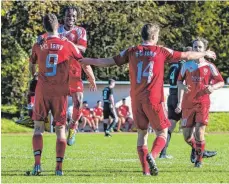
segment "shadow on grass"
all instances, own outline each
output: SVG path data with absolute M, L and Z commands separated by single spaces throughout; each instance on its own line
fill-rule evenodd
M 113 177 L 114 174 L 119 174 L 119 175 L 123 173 L 123 174 L 125 177 L 127 173 L 133 174 L 131 173 L 142 173 L 141 171 L 137 170 L 110 170 L 106 169 L 102 170 L 75 170 L 67 169 L 65 170 L 64 171 L 65 176 L 81 176 L 85 177 L 90 176 L 105 177 L 103 176 L 110 177 L 108 176 Z M 31 176 L 31 173 L 30 175 L 26 175 L 27 170 L 22 171 L 14 170 L 10 170 L 6 171 L 2 170 L 1 173 L 2 176 Z M 199 169 L 189 170 L 191 169 L 183 170 L 185 169 L 182 169 L 178 170 L 161 170 L 160 173 L 180 173 L 184 172 L 199 173 L 200 171 Z M 43 170 L 40 176 L 54 176 L 54 170 Z M 205 174 L 206 172 L 211 173 L 228 173 L 229 171 L 229 170 L 204 170 Z

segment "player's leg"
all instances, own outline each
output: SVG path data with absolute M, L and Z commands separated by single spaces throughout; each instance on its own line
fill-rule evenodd
M 87 122 L 92 131 L 95 131 L 95 127 L 93 119 L 90 117 L 91 118 L 87 118 Z
M 144 175 L 150 175 L 149 167 L 148 164 L 147 159 L 148 149 L 147 144 L 148 138 L 148 134 L 147 130 L 149 122 L 146 116 L 141 108 L 141 104 L 137 102 L 132 102 L 132 109 L 135 126 L 136 126 L 138 134 L 137 143 L 137 150 L 142 169 Z
M 182 110 L 182 114 L 181 125 L 183 129 L 183 133 L 184 139 L 188 145 L 190 145 L 192 149 L 191 152 L 190 159 L 193 164 L 196 160 L 196 153 L 195 155 L 196 144 L 195 137 L 193 135 L 195 124 L 195 108 L 191 108 L 193 109 L 184 109 Z
M 51 106 L 51 112 L 53 116 L 53 124 L 55 127 L 57 139 L 56 137 L 56 163 L 55 174 L 58 175 L 63 175 L 62 163 L 63 163 L 65 151 L 67 143 L 66 138 L 66 134 L 65 130 L 67 114 L 66 115 L 67 109 L 67 96 L 63 96 L 59 97 L 53 97 L 51 101 L 50 100 Z
M 167 103 L 168 109 L 168 118 L 171 124 L 171 125 L 168 130 L 168 134 L 165 147 L 163 149 L 160 154 L 159 158 L 172 158 L 172 156 L 168 155 L 167 154 L 167 149 L 169 145 L 171 138 L 172 133 L 174 130 L 176 126 L 177 120 L 178 122 L 181 118 L 181 113 L 177 114 L 175 111 L 176 107 L 177 107 L 178 99 L 177 95 L 171 95 L 173 94 L 169 95 Z
M 127 131 L 130 132 L 133 124 L 133 119 L 130 117 L 129 116 L 126 120 L 126 121 L 128 124 Z
M 210 104 L 202 104 L 197 107 L 196 108 L 196 114 L 195 121 L 197 122 L 196 125 L 195 135 L 196 141 L 196 151 L 197 159 L 195 163 L 195 167 L 201 167 L 202 163 L 202 160 L 205 147 L 205 137 L 204 137 L 206 125 L 208 124 L 209 114 L 209 112 Z
M 108 103 L 104 103 L 103 114 L 104 118 L 103 121 L 103 125 L 105 136 L 107 135 L 106 132 L 109 122 L 109 120 L 110 108 Z
M 72 94 L 71 94 L 73 102 L 73 108 L 72 119 L 70 121 L 69 131 L 68 133 L 67 142 L 69 146 L 73 145 L 75 141 L 76 129 L 78 125 L 78 122 L 81 116 L 82 103 L 83 99 L 83 92 L 76 92 Z
M 195 137 L 196 141 L 196 153 L 197 159 L 196 157 L 195 167 L 200 167 L 202 166 L 202 162 L 203 154 L 205 147 L 205 136 L 204 138 L 205 130 L 206 126 L 204 124 L 200 123 L 196 123 Z
M 171 125 L 168 119 L 167 118 L 167 113 L 165 109 L 164 103 L 155 104 L 150 102 L 146 103 L 148 104 L 143 104 L 143 109 L 149 121 L 151 126 L 154 130 L 156 134 L 156 138 L 153 143 L 151 151 L 147 156 L 147 159 L 150 166 L 150 170 L 152 175 L 156 175 L 158 174 L 158 170 L 155 161 L 156 158 L 164 147 L 166 143 L 168 128 Z
M 98 132 L 99 126 L 99 118 L 95 117 L 96 118 L 93 118 L 95 126 L 95 132 Z
M 82 122 L 80 130 L 82 132 L 84 132 L 84 129 L 87 123 L 87 118 L 82 116 Z
M 34 156 L 35 161 L 34 166 L 34 168 L 32 172 L 32 175 L 39 175 L 41 172 L 41 156 L 43 148 L 43 140 L 44 126 L 44 121 L 34 121 L 34 132 L 32 140 Z
M 120 132 L 120 130 L 122 122 L 122 117 L 119 117 L 118 123 L 117 126 L 117 132 Z
M 36 99 L 33 110 L 33 114 L 32 118 L 34 121 L 34 132 L 32 140 L 34 154 L 35 162 L 34 167 L 32 173 L 32 175 L 39 175 L 41 172 L 41 156 L 43 148 L 43 134 L 45 129 L 44 124 L 44 119 L 48 116 L 48 112 L 50 108 L 48 103 L 48 99 L 45 99 L 43 95 L 41 93 L 37 93 L 36 95 Z
M 113 120 L 107 129 L 106 132 L 108 135 L 110 133 L 111 129 L 115 129 L 114 128 L 118 122 L 118 118 L 115 108 L 110 108 L 110 112 L 109 116 L 113 118 Z
M 56 169 L 55 174 L 58 175 L 63 175 L 62 163 L 63 163 L 66 147 L 67 144 L 65 130 L 65 125 L 61 125 L 59 126 L 55 126 L 56 134 L 57 138 L 56 143 Z

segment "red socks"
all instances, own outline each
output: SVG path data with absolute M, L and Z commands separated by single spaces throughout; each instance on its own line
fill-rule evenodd
M 200 141 L 202 142 L 196 142 L 196 151 L 197 161 L 202 162 L 203 154 L 203 153 L 205 149 L 205 141 Z
M 33 135 L 33 137 L 32 141 L 34 154 L 35 160 L 35 165 L 40 165 L 41 163 L 41 155 L 43 147 L 43 139 L 42 135 Z
M 189 142 L 186 140 L 185 140 L 187 143 L 188 144 L 194 149 L 196 149 L 196 142 L 194 138 L 192 138 Z
M 56 144 L 56 170 L 62 170 L 62 164 L 64 157 L 66 146 L 66 139 L 57 139 Z
M 151 152 L 154 159 L 156 159 L 156 158 L 164 147 L 165 147 L 166 141 L 166 139 L 164 137 L 160 136 L 158 136 L 155 140 L 153 144 Z
M 144 146 L 137 146 L 137 149 L 139 157 L 142 167 L 144 173 L 149 173 L 149 169 L 148 164 L 146 159 L 147 153 L 148 155 L 148 150 L 147 146 L 143 145 Z

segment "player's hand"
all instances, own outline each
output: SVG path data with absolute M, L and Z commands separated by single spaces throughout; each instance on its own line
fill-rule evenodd
M 181 111 L 181 103 L 178 103 L 176 108 L 175 111 L 178 115 Z
M 89 80 L 89 84 L 90 82 L 89 87 L 90 91 L 97 91 L 97 88 L 95 80 Z
M 191 91 L 191 86 L 190 85 L 186 85 L 183 84 L 178 87 L 182 87 L 180 88 L 183 89 L 185 93 L 187 93 Z
M 211 85 L 207 85 L 205 89 L 205 91 L 207 94 L 211 94 L 214 90 L 213 86 Z
M 206 54 L 205 56 L 209 58 L 212 58 L 214 61 L 216 59 L 216 55 L 215 52 L 208 50 L 207 49 Z

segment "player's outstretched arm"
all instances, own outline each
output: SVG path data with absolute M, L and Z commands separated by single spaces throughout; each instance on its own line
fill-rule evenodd
M 96 91 L 97 89 L 96 82 L 95 81 L 95 77 L 92 69 L 90 65 L 88 65 L 82 64 L 82 67 L 88 78 L 88 80 L 90 84 L 90 90 L 92 91 Z
M 207 56 L 205 57 L 211 58 L 215 60 L 216 58 L 216 56 L 215 52 L 208 50 L 207 51 L 201 52 L 196 52 L 192 51 L 182 52 L 181 55 L 181 59 L 188 60 L 193 60 L 201 58 Z
M 113 58 L 97 58 L 99 59 L 91 58 L 84 58 L 79 60 L 80 62 L 80 63 L 89 65 L 93 65 L 101 67 L 107 67 L 112 66 L 116 64 Z

